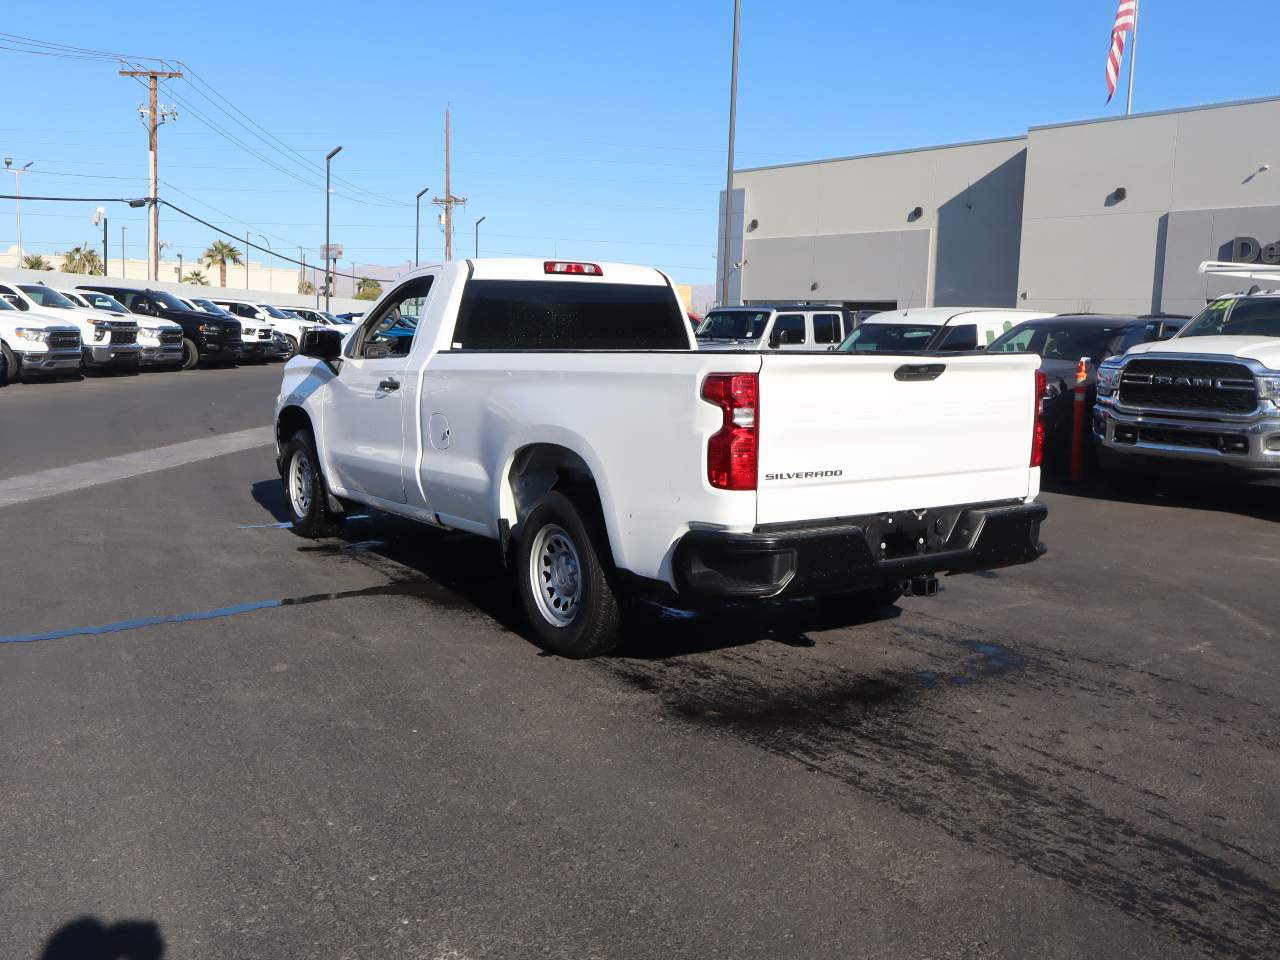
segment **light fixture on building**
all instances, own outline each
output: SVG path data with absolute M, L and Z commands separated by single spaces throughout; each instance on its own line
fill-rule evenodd
M 758 219 L 753 219 L 748 222 L 746 230 L 749 232 L 752 232 L 758 228 Z
M 1117 187 L 1113 192 L 1112 196 L 1117 203 L 1126 199 L 1127 197 L 1127 189 L 1124 187 Z
M 915 206 L 909 213 L 907 218 L 908 222 L 914 222 L 922 218 L 923 214 L 923 208 L 920 206 Z
M 811 292 L 819 290 L 819 282 L 815 281 L 811 283 L 810 290 Z

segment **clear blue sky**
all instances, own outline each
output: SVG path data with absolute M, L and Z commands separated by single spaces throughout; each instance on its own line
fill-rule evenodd
M 656 263 L 685 283 L 713 281 L 717 193 L 723 182 L 731 0 L 523 3 L 476 0 L 468 4 L 369 2 L 337 5 L 232 0 L 210 7 L 118 3 L 8 4 L 0 31 L 109 51 L 183 59 L 232 103 L 305 157 L 319 163 L 332 145 L 344 145 L 334 171 L 397 205 L 365 205 L 335 196 L 333 235 L 359 263 L 396 265 L 413 257 L 413 194 L 423 186 L 442 189 L 443 106 L 454 105 L 454 192 L 470 199 L 458 216 L 457 249 L 471 253 L 473 220 L 483 215 L 481 254 L 581 256 Z M 1019 134 L 1031 125 L 1123 112 L 1123 90 L 1105 107 L 1104 66 L 1116 0 L 1021 4 L 924 0 L 913 3 L 745 1 L 737 146 L 740 167 Z M 0 120 L 0 151 L 36 165 L 23 179 L 24 194 L 145 195 L 146 139 L 135 110 L 145 91 L 107 64 L 0 52 L 0 87 L 7 92 Z M 1135 109 L 1149 110 L 1278 94 L 1273 65 L 1280 19 L 1262 3 L 1230 17 L 1193 0 L 1144 0 Z M 288 178 L 226 141 L 180 105 L 181 120 L 162 129 L 161 195 L 234 230 L 265 233 L 276 248 L 316 250 L 323 237 L 323 193 L 316 175 Z M 92 206 L 26 203 L 23 247 L 46 254 L 101 237 L 89 223 Z M 169 213 L 160 234 L 191 262 L 213 238 L 208 230 Z M 235 125 L 183 81 L 172 93 L 284 165 L 298 169 Z M 127 223 L 130 255 L 143 256 L 143 213 L 112 208 L 112 256 L 118 256 L 119 223 Z M 423 258 L 440 257 L 441 235 L 424 205 Z M 13 204 L 0 200 L 0 248 L 14 243 Z M 12 178 L 0 173 L 1 192 L 11 192 Z

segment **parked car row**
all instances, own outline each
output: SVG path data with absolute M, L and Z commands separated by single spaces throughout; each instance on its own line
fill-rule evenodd
M 166 291 L 109 282 L 81 284 L 74 289 L 55 289 L 42 283 L 0 282 L 0 384 L 38 376 L 75 376 L 85 370 L 114 369 L 129 371 L 144 368 L 190 369 L 200 364 L 232 364 L 246 360 L 283 361 L 296 354 L 303 331 L 316 327 L 330 327 L 347 333 L 351 328 L 330 313 L 306 308 L 285 308 L 261 301 L 215 297 L 184 299 Z

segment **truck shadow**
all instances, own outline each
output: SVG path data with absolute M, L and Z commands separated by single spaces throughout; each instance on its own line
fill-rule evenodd
M 1211 485 L 1182 478 L 1156 477 L 1146 481 L 1132 480 L 1117 482 L 1095 475 L 1080 483 L 1072 483 L 1065 477 L 1050 475 L 1043 479 L 1042 488 L 1045 492 L 1076 498 L 1137 505 L 1162 506 L 1171 508 L 1216 511 L 1264 521 L 1280 521 L 1280 502 L 1276 488 L 1267 484 L 1213 481 Z
M 371 510 L 366 520 L 349 525 L 338 539 L 317 543 L 299 539 L 297 549 L 314 554 L 330 554 L 340 563 L 366 563 L 395 578 L 422 577 L 446 589 L 458 599 L 534 645 L 540 645 L 528 627 L 509 569 L 505 566 L 496 543 L 478 536 L 438 530 Z M 857 618 L 831 615 L 809 599 L 770 602 L 733 604 L 707 611 L 682 610 L 643 600 L 628 601 L 624 639 L 618 655 L 645 660 L 657 660 L 770 641 L 798 647 L 813 646 L 809 633 L 894 618 L 901 612 L 893 606 Z M 285 524 L 290 516 L 278 479 L 253 483 L 252 498 L 277 521 Z

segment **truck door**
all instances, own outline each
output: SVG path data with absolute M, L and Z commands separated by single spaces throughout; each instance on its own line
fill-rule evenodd
M 343 487 L 391 502 L 407 503 L 404 478 L 405 436 L 415 408 L 415 378 L 409 375 L 409 355 L 418 331 L 418 319 L 424 314 L 434 276 L 411 279 L 383 300 L 349 339 L 337 377 L 329 383 L 330 396 L 324 410 L 324 430 L 328 463 Z

